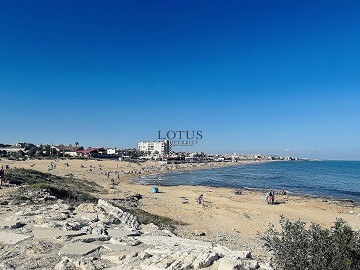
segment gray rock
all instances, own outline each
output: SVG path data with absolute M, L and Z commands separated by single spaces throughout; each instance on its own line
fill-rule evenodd
M 0 263 L 0 269 L 5 270 L 15 270 L 15 267 L 12 266 L 5 263 Z
M 203 253 L 202 253 L 194 260 L 193 265 L 194 269 L 198 269 L 207 267 L 213 264 L 213 262 L 219 259 L 220 257 L 218 253 L 210 252 L 205 252 Z
M 99 198 L 98 202 L 98 206 L 100 206 L 106 213 L 111 215 L 115 217 L 123 223 L 127 225 L 133 229 L 134 230 L 138 230 L 140 226 L 140 224 L 136 216 L 133 215 L 127 212 L 122 211 L 121 209 L 112 205 L 106 201 Z
M 76 243 L 71 243 L 65 246 L 59 251 L 59 255 L 61 256 L 66 255 L 73 255 L 84 256 L 97 250 L 101 247 L 100 246 L 95 244 L 79 242 L 74 242 Z
M 260 267 L 258 262 L 254 260 L 247 260 L 237 259 L 233 257 L 231 258 L 227 258 L 225 257 L 219 261 L 219 265 L 218 270 L 254 270 L 259 268 Z
M 146 235 L 141 237 L 141 241 L 149 245 L 160 246 L 163 244 L 165 246 L 170 246 L 168 245 L 175 246 L 173 245 L 180 246 L 188 246 L 198 248 L 203 248 L 207 249 L 212 248 L 212 244 L 210 242 L 194 240 L 186 239 L 178 237 L 176 237 L 158 236 Z
M 120 244 L 113 244 L 109 243 L 111 244 L 103 244 L 102 247 L 110 251 L 129 251 L 127 250 L 136 251 L 143 251 L 148 247 L 146 246 L 141 246 L 137 245 L 135 246 Z
M 89 235 L 84 235 L 73 237 L 71 241 L 74 242 L 83 242 L 88 243 L 98 241 L 106 241 L 110 239 L 110 236 L 103 235 L 99 235 L 91 234 Z
M 63 257 L 61 261 L 55 266 L 55 270 L 98 270 L 103 269 L 108 267 L 108 265 L 104 262 L 93 257 L 77 258 L 77 259 L 65 257 Z
M 20 234 L 10 232 L 6 232 L 2 231 L 0 233 L 0 242 L 11 245 L 16 244 L 27 239 L 31 237 L 32 236 Z
M 135 238 L 129 237 L 111 237 L 110 242 L 114 244 L 121 244 L 125 245 L 134 246 L 141 244 L 141 241 Z
M 132 263 L 132 264 L 137 263 L 139 264 L 146 259 L 151 257 L 151 255 L 144 251 L 132 250 L 126 250 L 122 251 L 118 251 L 109 253 L 101 256 L 102 259 L 105 259 L 113 263 L 118 264 L 124 265 Z
M 14 229 L 22 227 L 26 225 L 26 224 L 15 220 L 15 221 L 13 220 L 7 221 L 3 220 L 5 221 L 0 221 L 0 228 L 3 229 Z
M 108 229 L 107 232 L 109 236 L 114 237 L 124 237 L 135 236 L 139 236 L 140 234 L 140 232 L 138 231 L 128 231 L 122 230 Z
M 66 236 L 70 237 L 79 236 L 84 234 L 78 231 L 67 231 L 55 229 L 51 230 L 52 229 L 34 229 L 33 232 L 34 237 L 38 239 L 55 239 L 61 236 Z
M 271 263 L 263 263 L 259 262 L 259 266 L 260 266 L 259 270 L 274 270 L 274 268 L 273 268 Z

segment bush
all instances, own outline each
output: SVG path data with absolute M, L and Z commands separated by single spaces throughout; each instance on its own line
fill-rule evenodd
M 341 219 L 337 219 L 331 229 L 325 229 L 316 224 L 311 224 L 307 230 L 306 225 L 303 221 L 292 222 L 282 216 L 279 220 L 283 231 L 277 232 L 272 225 L 262 238 L 265 242 L 265 245 L 268 249 L 273 251 L 275 268 L 283 270 L 287 269 L 298 270 L 327 270 L 331 269 L 352 270 L 360 270 L 360 231 L 354 231 Z
M 97 202 L 97 198 L 90 193 L 99 192 L 101 187 L 95 183 L 84 180 L 80 180 L 72 177 L 62 177 L 51 174 L 29 169 L 12 169 L 7 171 L 6 178 L 9 183 L 15 185 L 22 187 L 17 190 L 18 194 L 18 199 L 24 198 L 23 195 L 30 191 L 45 189 L 52 195 L 59 199 L 62 199 L 68 202 L 82 203 L 83 202 Z

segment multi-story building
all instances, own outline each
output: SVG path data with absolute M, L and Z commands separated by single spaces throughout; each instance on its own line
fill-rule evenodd
M 139 142 L 138 145 L 138 150 L 143 152 L 147 155 L 150 155 L 155 156 L 153 155 L 165 156 L 169 155 L 171 151 L 171 145 L 170 141 L 166 140 L 162 141 L 147 141 Z

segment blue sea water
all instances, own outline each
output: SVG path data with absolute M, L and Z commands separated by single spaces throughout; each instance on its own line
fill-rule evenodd
M 319 196 L 346 199 L 350 199 L 360 204 L 360 161 L 291 161 L 289 162 L 273 162 L 234 166 L 211 169 L 180 172 L 176 172 L 142 178 L 137 180 L 138 183 L 154 185 L 174 186 L 175 185 L 195 185 L 238 188 L 271 189 L 285 190 L 291 193 L 302 195 Z

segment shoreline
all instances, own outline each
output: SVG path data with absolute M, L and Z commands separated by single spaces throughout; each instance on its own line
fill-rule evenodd
M 235 167 L 242 166 L 275 162 L 283 162 L 285 161 L 269 160 L 259 160 L 261 161 L 245 160 L 247 161 L 233 162 L 225 162 L 195 163 L 171 164 L 167 165 L 176 166 L 168 171 L 151 172 L 146 174 L 123 174 L 124 180 L 129 184 L 133 185 L 150 186 L 150 184 L 137 183 L 136 180 L 143 177 L 159 175 L 160 176 L 170 174 L 204 170 L 211 170 L 219 168 Z M 350 203 L 357 207 L 360 207 L 360 201 L 354 201 L 354 200 L 342 197 L 335 197 L 322 195 L 306 194 L 299 193 L 287 190 L 285 190 L 287 196 L 292 196 L 309 199 L 319 199 L 342 205 Z M 186 184 L 182 185 L 163 185 L 158 184 L 160 187 L 198 187 L 223 188 L 231 190 L 238 189 L 250 191 L 259 194 L 264 194 L 269 190 L 266 188 L 239 187 L 235 187 L 198 185 L 190 185 Z M 100 163 L 108 163 L 106 162 L 122 164 L 123 161 L 110 160 L 106 159 L 62 159 L 59 161 L 74 161 L 80 163 L 85 163 L 89 161 Z M 52 162 L 52 159 L 42 159 L 38 160 L 36 159 L 21 161 L 10 160 L 4 159 L 0 159 L 0 163 L 4 163 L 4 160 L 11 164 L 16 164 L 36 162 L 38 161 L 43 162 Z M 158 166 L 160 165 L 156 162 L 148 166 Z M 125 163 L 128 166 L 133 165 L 137 163 Z M 185 167 L 179 168 L 175 167 L 181 165 L 186 165 Z M 29 169 L 38 169 L 32 167 Z M 143 163 L 147 166 L 149 164 Z M 276 191 L 279 189 L 273 189 Z
M 199 163 L 167 164 L 173 167 L 168 171 L 162 171 L 138 174 L 123 174 L 122 176 L 127 183 L 132 185 L 151 186 L 147 184 L 137 183 L 136 180 L 142 177 L 153 176 L 159 175 L 160 176 L 170 174 L 204 170 L 213 170 L 219 168 L 235 167 L 274 162 L 283 162 L 285 161 L 263 160 L 257 161 L 249 160 L 236 162 L 221 162 Z M 287 190 L 285 190 L 287 196 L 292 196 L 310 199 L 319 199 L 333 202 L 342 205 L 349 202 L 355 206 L 360 206 L 360 201 L 354 201 L 354 200 L 342 197 L 335 197 L 322 195 L 306 194 L 299 193 Z M 238 189 L 250 191 L 260 194 L 264 194 L 269 190 L 266 188 L 236 187 L 197 185 L 162 185 L 160 183 L 156 185 L 163 187 L 200 187 L 223 188 L 231 190 Z M 106 159 L 62 159 L 59 161 L 67 161 L 81 163 L 93 162 L 100 163 L 114 163 L 121 164 L 123 161 L 110 160 Z M 21 161 L 10 160 L 4 159 L 0 159 L 0 163 L 4 163 L 4 160 L 11 164 L 18 164 L 36 162 L 48 163 L 54 161 L 50 159 L 42 159 L 38 160 L 36 159 Z M 152 162 L 154 164 L 148 165 L 151 167 L 160 165 L 156 162 Z M 136 163 L 124 162 L 128 166 L 136 164 Z M 149 166 L 144 162 L 144 166 L 139 166 L 142 167 Z M 175 168 L 180 165 L 181 168 Z M 38 169 L 34 168 L 30 167 L 30 169 Z M 276 191 L 279 189 L 273 189 Z
M 266 231 L 271 223 L 279 230 L 279 218 L 282 214 L 292 220 L 303 220 L 309 224 L 313 222 L 327 228 L 331 227 L 337 218 L 343 218 L 354 230 L 360 230 L 360 207 L 356 205 L 347 206 L 347 203 L 335 202 L 331 199 L 318 198 L 293 195 L 278 195 L 276 199 L 281 203 L 277 205 L 269 205 L 264 202 L 264 193 L 254 190 L 243 190 L 241 195 L 234 194 L 235 188 L 184 185 L 180 186 L 161 186 L 160 193 L 150 193 L 150 185 L 133 184 L 133 179 L 140 175 L 128 174 L 121 174 L 119 181 L 115 176 L 115 171 L 125 171 L 140 170 L 145 166 L 126 162 L 85 160 L 59 160 L 55 169 L 49 173 L 61 176 L 65 176 L 70 173 L 76 178 L 91 181 L 102 186 L 104 191 L 96 194 L 99 198 L 121 200 L 141 193 L 142 198 L 139 202 L 139 209 L 155 215 L 169 218 L 186 224 L 177 227 L 175 233 L 184 238 L 210 241 L 215 244 L 219 244 L 232 249 L 247 249 L 252 251 L 254 255 L 260 258 L 265 254 L 258 236 Z M 9 161 L 10 167 L 32 169 L 47 173 L 47 167 L 52 160 L 31 160 L 29 161 Z M 204 197 L 204 204 L 197 204 L 196 199 L 202 193 Z M 110 177 L 114 177 L 118 182 L 116 186 L 111 186 Z M 146 165 L 147 169 L 158 165 L 153 162 Z M 0 192 L 3 194 L 12 190 L 4 187 Z M 106 175 L 105 171 L 112 171 L 109 179 Z M 90 171 L 90 166 L 96 166 L 96 170 Z M 3 159 L 0 163 L 4 165 L 7 161 Z M 68 162 L 70 166 L 65 166 L 63 162 Z M 212 169 L 210 168 L 194 168 L 198 169 Z M 103 169 L 99 171 L 99 164 Z M 177 171 L 173 170 L 169 173 Z
M 272 189 L 275 191 L 285 191 L 287 196 L 296 196 L 311 199 L 320 199 L 333 202 L 333 203 L 344 204 L 349 203 L 355 206 L 360 206 L 360 198 L 359 201 L 339 196 L 338 198 L 337 196 L 309 194 L 282 189 Z M 186 186 L 190 187 L 193 186 L 204 187 L 221 188 L 236 189 L 252 191 L 259 193 L 265 194 L 270 189 L 262 187 L 233 187 L 223 186 L 201 185 L 196 185 L 182 184 L 178 185 L 174 184 L 164 185 L 160 183 L 152 184 L 137 182 L 139 180 L 144 176 L 134 176 L 130 183 L 137 185 L 142 185 L 146 186 L 155 185 L 163 187 L 167 187 Z M 251 161 L 247 163 L 237 163 L 229 165 L 224 164 L 220 166 L 216 166 L 208 168 L 189 168 L 184 170 L 180 169 L 167 172 L 160 172 L 146 175 L 147 176 L 158 176 L 160 177 L 164 175 L 175 174 L 179 172 L 187 172 L 205 170 L 213 170 L 219 168 L 234 167 L 265 163 L 272 162 L 283 162 L 281 161 Z

